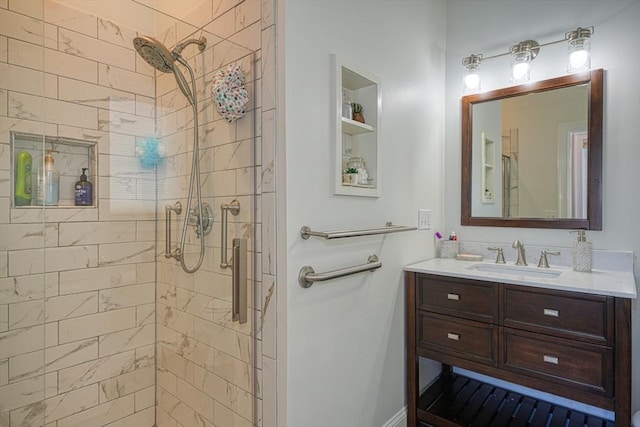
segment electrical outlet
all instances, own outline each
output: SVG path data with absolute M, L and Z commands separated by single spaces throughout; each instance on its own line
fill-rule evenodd
M 426 230 L 431 229 L 431 210 L 425 209 L 419 209 L 418 212 L 418 229 L 421 230 Z

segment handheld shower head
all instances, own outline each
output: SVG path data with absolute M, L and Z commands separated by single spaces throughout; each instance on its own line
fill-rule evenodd
M 174 67 L 173 72 L 176 79 L 178 85 L 181 90 L 190 103 L 190 104 L 195 106 L 196 102 L 184 76 L 178 67 Z M 191 74 L 193 74 L 193 72 L 188 64 L 181 56 L 177 56 L 177 61 L 184 65 L 188 69 Z

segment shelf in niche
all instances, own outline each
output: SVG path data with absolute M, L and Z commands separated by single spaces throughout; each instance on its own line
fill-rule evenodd
M 359 122 L 343 117 L 342 118 L 342 132 L 346 134 L 352 135 L 356 135 L 369 132 L 375 132 L 375 128 L 369 125 Z
M 60 204 L 58 205 L 40 205 L 18 206 L 13 206 L 12 209 L 70 209 L 97 209 L 97 205 L 89 205 L 85 206 L 77 205 Z
M 341 185 L 346 186 L 352 187 L 367 188 L 376 188 L 375 185 L 371 184 L 352 184 L 344 183 Z

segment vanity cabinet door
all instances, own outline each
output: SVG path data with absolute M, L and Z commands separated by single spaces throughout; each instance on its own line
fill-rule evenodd
M 540 379 L 548 383 L 553 383 L 565 386 L 574 390 L 593 392 L 609 397 L 613 395 L 613 378 L 611 374 L 613 367 L 613 353 L 612 348 L 573 341 L 565 339 L 508 328 L 502 328 L 501 338 L 503 353 L 502 357 L 504 370 Z M 554 386 L 545 388 L 550 392 L 554 393 Z
M 431 313 L 419 311 L 418 314 L 417 341 L 421 354 L 440 360 L 441 354 L 445 354 L 457 358 L 469 360 L 491 366 L 498 366 L 498 335 L 497 328 L 493 325 L 485 323 L 472 321 Z
M 498 323 L 498 301 L 499 289 L 498 285 L 493 283 L 438 276 L 422 275 L 418 277 L 417 308 L 421 310 L 425 310 L 467 319 L 492 323 Z
M 536 332 L 603 345 L 612 345 L 614 336 L 613 309 L 613 297 L 564 292 L 510 285 L 504 285 L 504 314 L 503 325 L 510 327 Z

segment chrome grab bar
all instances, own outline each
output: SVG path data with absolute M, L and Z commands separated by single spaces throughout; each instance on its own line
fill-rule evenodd
M 181 214 L 182 208 L 181 202 L 179 201 L 172 205 L 165 205 L 165 235 L 166 239 L 165 250 L 165 258 L 174 258 L 180 261 L 180 249 L 178 248 L 172 251 L 171 246 L 171 211 L 174 211 L 177 215 Z
M 232 309 L 232 321 L 238 321 L 241 325 L 247 322 L 247 239 L 233 238 L 233 251 L 232 266 L 233 270 Z
M 303 226 L 300 232 L 302 238 L 306 240 L 311 236 L 320 237 L 326 239 L 332 239 L 363 236 L 383 234 L 417 230 L 417 227 L 401 226 L 394 225 L 389 221 L 384 227 L 368 229 L 334 231 L 324 231 L 326 232 L 313 231 L 307 226 Z
M 301 287 L 308 288 L 313 285 L 314 282 L 320 282 L 368 271 L 373 271 L 380 268 L 383 265 L 376 255 L 370 255 L 366 264 L 340 269 L 322 273 L 315 273 L 314 269 L 310 266 L 303 266 L 299 272 L 298 281 Z
M 224 269 L 230 266 L 227 256 L 227 240 L 228 218 L 228 212 L 230 212 L 235 216 L 239 215 L 240 209 L 240 204 L 238 200 L 234 200 L 229 204 L 223 204 L 220 206 L 221 210 L 221 223 L 222 221 L 221 230 L 221 258 L 220 267 Z

